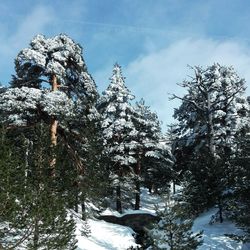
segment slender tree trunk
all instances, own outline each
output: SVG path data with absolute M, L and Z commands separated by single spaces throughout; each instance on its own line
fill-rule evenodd
M 220 223 L 223 223 L 223 213 L 222 215 L 223 210 L 221 198 L 220 196 L 218 199 L 219 214 Z
M 135 210 L 139 210 L 140 208 L 140 182 L 138 179 L 136 182 L 136 190 L 135 205 Z
M 35 218 L 34 231 L 33 244 L 33 248 L 36 250 L 38 249 L 39 243 L 39 230 L 38 219 L 37 217 Z
M 174 250 L 174 243 L 173 238 L 173 234 L 174 233 L 170 232 L 170 250 Z
M 55 172 L 56 156 L 54 152 L 53 152 L 57 144 L 57 132 L 58 122 L 55 117 L 52 117 L 51 119 L 50 130 L 51 142 L 52 154 L 52 158 L 50 162 L 51 171 L 51 175 L 54 176 L 55 176 Z M 52 87 L 52 91 L 57 91 L 59 84 L 58 86 L 56 75 L 52 75 L 51 83 Z
M 51 134 L 51 143 L 54 147 L 55 146 L 57 145 L 57 133 L 58 121 L 53 117 L 51 121 L 51 126 L 50 130 Z M 52 92 L 58 90 L 58 88 L 59 84 L 58 86 L 56 75 L 53 75 L 51 81 L 52 88 Z
M 151 182 L 148 187 L 148 190 L 151 195 L 153 191 L 152 189 L 153 187 Z
M 81 204 L 82 216 L 82 220 L 86 220 L 86 210 L 85 201 L 83 200 L 82 199 Z
M 212 111 L 212 107 L 210 93 L 208 93 L 207 96 L 207 107 L 208 123 L 208 144 L 210 152 L 215 159 L 215 150 L 214 133 L 213 120 Z
M 173 194 L 177 193 L 176 192 L 176 185 L 174 179 L 173 181 Z
M 136 182 L 136 189 L 135 204 L 135 210 L 139 210 L 140 208 L 140 183 L 141 167 L 141 158 L 139 153 L 136 169 L 136 173 L 137 177 Z
M 78 191 L 75 195 L 74 204 L 74 209 L 77 214 L 78 212 L 78 200 L 79 202 Z
M 57 133 L 58 121 L 53 117 L 51 120 L 51 125 L 50 129 L 51 133 L 51 142 L 52 146 L 56 146 L 57 144 Z
M 122 209 L 121 198 L 121 190 L 120 183 L 116 188 L 116 210 L 120 213 L 122 213 Z
M 84 192 L 82 191 L 80 195 L 80 199 L 81 209 L 81 214 L 82 220 L 86 220 L 86 209 L 85 202 L 86 198 Z

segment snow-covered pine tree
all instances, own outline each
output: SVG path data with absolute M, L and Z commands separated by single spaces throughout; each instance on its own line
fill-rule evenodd
M 36 36 L 31 42 L 29 47 L 22 50 L 18 55 L 15 61 L 16 74 L 13 78 L 11 86 L 1 97 L 0 109 L 6 114 L 6 119 L 14 125 L 22 126 L 29 126 L 34 124 L 40 120 L 50 123 L 51 138 L 51 142 L 55 147 L 57 140 L 57 134 L 69 132 L 74 129 L 74 123 L 76 119 L 75 115 L 79 110 L 86 115 L 81 117 L 83 121 L 87 115 L 92 116 L 97 115 L 94 106 L 97 96 L 97 92 L 95 84 L 88 72 L 82 56 L 82 48 L 67 36 L 62 34 L 51 38 L 46 38 L 42 35 Z M 74 132 L 69 134 L 74 137 Z
M 171 178 L 171 168 L 172 162 L 170 148 L 167 146 L 162 134 L 160 124 L 158 117 L 156 113 L 151 111 L 150 107 L 146 106 L 144 100 L 140 100 L 142 101 L 136 103 L 134 113 L 133 120 L 137 133 L 134 138 L 135 142 L 136 156 L 137 162 L 135 166 L 136 182 L 136 194 L 135 209 L 139 209 L 140 203 L 140 186 L 143 178 L 145 184 L 151 191 L 154 185 L 155 190 L 157 187 L 162 188 L 168 184 L 168 182 Z
M 14 128 L 26 127 L 27 129 L 42 121 L 50 126 L 52 148 L 50 152 L 51 156 L 52 175 L 54 175 L 54 169 L 56 156 L 55 155 L 57 140 L 58 135 L 64 143 L 67 155 L 71 160 L 71 164 L 75 166 L 80 176 L 84 175 L 84 169 L 83 156 L 86 151 L 89 133 L 87 130 L 93 129 L 96 119 L 98 115 L 95 106 L 96 101 L 98 96 L 95 83 L 89 74 L 86 65 L 82 56 L 82 48 L 66 35 L 62 34 L 51 38 L 47 38 L 42 35 L 36 36 L 31 42 L 29 47 L 22 50 L 18 55 L 15 61 L 16 74 L 13 78 L 10 88 L 0 94 L 0 111 L 5 122 Z
M 61 182 L 61 191 L 58 196 L 63 195 L 68 197 L 70 193 L 69 189 L 73 187 L 73 183 L 78 183 L 78 179 L 82 179 L 86 166 L 84 166 L 85 159 L 84 154 L 88 148 L 87 130 L 95 120 L 97 113 L 95 108 L 95 104 L 97 97 L 97 92 L 95 84 L 91 76 L 88 74 L 86 66 L 82 57 L 82 48 L 70 38 L 65 35 L 59 35 L 48 39 L 41 35 L 38 35 L 31 41 L 30 46 L 19 53 L 15 61 L 16 67 L 16 74 L 13 78 L 10 88 L 1 91 L 0 96 L 0 112 L 3 119 L 2 122 L 6 122 L 10 128 L 14 128 L 13 133 L 24 132 L 27 139 L 32 144 L 34 139 L 32 129 L 42 121 L 50 127 L 52 148 L 48 146 L 48 152 L 46 153 L 51 155 L 51 171 L 55 179 L 50 181 L 53 182 L 61 178 L 66 182 Z M 64 145 L 64 151 L 70 160 L 66 161 L 64 153 L 64 159 L 56 157 L 60 149 L 54 146 L 59 143 L 60 148 Z M 28 163 L 29 172 L 32 165 Z M 71 172 L 67 176 L 69 169 L 71 165 Z M 34 174 L 30 180 L 37 178 Z M 69 203 L 65 201 L 64 209 Z M 60 141 L 57 140 L 57 136 L 60 136 Z M 66 166 L 63 170 L 59 167 Z M 54 169 L 56 165 L 59 169 Z M 34 194 L 38 191 L 34 189 Z M 55 160 L 59 161 L 59 165 Z
M 148 249 L 159 249 L 180 250 L 195 250 L 198 246 L 202 244 L 202 232 L 198 232 L 194 233 L 191 230 L 193 223 L 192 219 L 184 219 L 183 214 L 182 208 L 179 204 L 171 205 L 166 203 L 166 208 L 162 211 L 158 211 L 157 214 L 161 220 L 154 226 L 154 228 L 150 230 L 148 234 L 151 241 L 151 245 Z
M 194 67 L 194 77 L 185 81 L 180 85 L 189 92 L 182 97 L 174 95 L 173 98 L 179 98 L 182 102 L 181 106 L 175 110 L 174 116 L 178 121 L 177 136 L 178 138 L 175 143 L 176 161 L 175 167 L 184 166 L 183 172 L 190 171 L 195 179 L 202 185 L 201 180 L 208 181 L 207 176 L 213 181 L 213 192 L 217 189 L 215 197 L 212 193 L 208 196 L 213 200 L 209 203 L 217 203 L 221 208 L 222 193 L 224 189 L 230 185 L 230 177 L 234 176 L 233 169 L 230 165 L 229 160 L 234 150 L 234 142 L 238 132 L 243 129 L 247 122 L 246 115 L 246 111 L 248 107 L 246 100 L 243 94 L 245 89 L 244 80 L 239 78 L 233 68 L 215 64 L 204 69 L 200 67 Z M 210 157 L 209 164 L 202 163 L 203 169 L 197 172 L 193 166 L 197 165 L 200 160 L 204 162 L 205 153 Z M 196 195 L 200 194 L 200 187 L 193 187 L 198 191 Z M 218 183 L 214 183 L 216 179 Z
M 134 115 L 132 116 L 132 120 L 134 124 L 135 128 L 137 132 L 134 137 L 135 143 L 135 149 L 136 155 L 135 155 L 137 162 L 134 167 L 135 177 L 135 210 L 138 210 L 140 207 L 140 190 L 142 178 L 142 175 L 145 171 L 145 167 L 142 163 L 144 159 L 146 154 L 153 153 L 159 140 L 161 132 L 159 122 L 157 118 L 156 114 L 151 112 L 148 106 L 145 106 L 145 102 L 143 99 L 139 101 L 141 102 L 137 102 L 134 109 Z
M 237 148 L 236 155 L 232 163 L 236 170 L 235 184 L 232 189 L 233 198 L 231 204 L 231 210 L 233 219 L 235 220 L 237 225 L 243 229 L 245 233 L 240 240 L 250 241 L 250 213 L 249 215 L 250 207 L 250 195 L 249 197 L 250 189 L 250 170 L 249 166 L 250 158 L 250 128 L 248 127 L 246 132 L 239 136 L 237 143 Z M 250 111 L 247 116 L 250 118 Z
M 114 66 L 110 84 L 104 92 L 100 100 L 99 106 L 99 110 L 102 116 L 102 124 L 105 152 L 110 160 L 109 165 L 111 173 L 112 173 L 113 185 L 116 191 L 116 208 L 120 213 L 122 210 L 122 187 L 125 183 L 124 181 L 129 174 L 132 174 L 131 168 L 136 162 L 134 155 L 134 143 L 133 139 L 136 132 L 132 119 L 133 109 L 130 102 L 134 97 L 131 94 L 129 90 L 125 85 L 125 78 L 123 77 L 121 68 L 117 63 Z

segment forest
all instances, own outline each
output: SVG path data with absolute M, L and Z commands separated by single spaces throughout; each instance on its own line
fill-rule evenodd
M 106 208 L 121 214 L 128 209 L 141 211 L 142 189 L 153 195 L 158 195 L 166 201 L 164 209 L 156 209 L 156 221 L 147 226 L 140 239 L 139 245 L 129 249 L 155 249 L 188 250 L 196 249 L 203 244 L 202 231 L 192 232 L 193 221 L 202 213 L 216 207 L 216 211 L 211 219 L 211 223 L 222 223 L 226 220 L 232 221 L 243 231 L 241 235 L 232 234 L 227 236 L 235 241 L 250 242 L 250 97 L 245 95 L 246 83 L 238 74 L 231 65 L 222 65 L 215 63 L 209 66 L 189 66 L 190 77 L 183 76 L 184 81 L 178 86 L 186 91 L 182 96 L 172 93 L 170 99 L 178 99 L 181 105 L 173 110 L 174 123 L 169 124 L 167 133 L 162 131 L 162 124 L 157 115 L 147 104 L 147 100 L 137 100 L 126 85 L 125 73 L 118 63 L 114 64 L 108 87 L 103 93 L 99 93 L 94 80 L 88 70 L 83 57 L 81 46 L 64 33 L 50 38 L 40 35 L 33 38 L 28 46 L 18 53 L 15 59 L 15 72 L 8 83 L 0 86 L 0 249 L 30 249 L 34 250 L 47 249 L 77 249 L 75 214 L 79 215 L 83 223 L 82 234 L 87 236 L 89 232 L 87 218 L 98 218 Z

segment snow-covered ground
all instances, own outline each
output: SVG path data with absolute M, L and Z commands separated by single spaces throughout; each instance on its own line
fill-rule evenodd
M 89 219 L 88 222 L 91 232 L 90 237 L 81 236 L 82 221 L 78 218 L 77 226 L 78 250 L 117 250 L 124 250 L 131 246 L 136 246 L 133 236 L 133 230 L 127 227 L 96 220 Z M 232 240 L 224 234 L 241 234 L 241 230 L 236 227 L 232 222 L 226 220 L 222 223 L 215 223 L 211 225 L 209 223 L 212 215 L 216 213 L 216 208 L 213 208 L 199 216 L 194 222 L 192 230 L 195 232 L 203 229 L 203 237 L 204 243 L 197 250 L 250 250 L 250 244 L 245 244 Z M 146 189 L 142 189 L 141 206 L 141 212 L 155 213 L 155 208 L 156 204 L 159 208 L 163 208 L 166 205 L 160 196 L 149 194 Z M 111 214 L 119 216 L 119 213 L 111 210 L 106 210 L 103 214 L 109 215 Z M 136 212 L 133 210 L 126 210 L 124 214 L 132 213 Z
M 198 217 L 194 222 L 194 224 L 192 230 L 195 232 L 201 230 L 203 230 L 203 241 L 204 239 L 203 245 L 202 245 L 197 249 L 200 250 L 248 250 L 250 249 L 250 245 L 249 244 L 245 244 L 238 242 L 235 241 L 224 235 L 227 234 L 235 234 L 239 235 L 243 232 L 235 226 L 232 222 L 226 220 L 222 223 L 217 222 L 211 225 L 209 223 L 210 220 L 212 215 L 213 215 L 217 212 L 217 208 L 213 208 L 206 212 L 205 212 Z
M 78 214 L 71 210 L 77 225 L 76 234 L 78 242 L 78 246 L 77 250 L 125 250 L 132 246 L 136 246 L 135 240 L 133 236 L 134 232 L 131 228 L 106 222 L 101 220 L 93 219 L 88 219 L 87 222 L 90 232 L 88 237 L 82 235 L 82 229 L 86 227 L 86 222 L 83 222 Z M 237 234 L 239 235 L 243 232 L 235 226 L 232 222 L 226 220 L 222 223 L 217 222 L 211 225 L 209 223 L 212 215 L 216 213 L 216 208 L 213 208 L 206 212 L 205 212 L 195 219 L 192 230 L 195 232 L 203 230 L 203 245 L 199 246 L 198 250 L 250 250 L 250 243 L 246 244 L 235 241 L 224 235 L 227 234 Z M 130 210 L 126 210 L 124 214 L 139 213 L 155 213 L 155 208 L 156 204 L 159 208 L 163 208 L 165 204 L 161 196 L 149 194 L 146 189 L 143 189 L 141 198 L 142 204 L 141 205 L 142 210 L 138 211 Z M 118 212 L 108 209 L 102 214 L 121 216 Z M 17 248 L 19 250 L 26 249 L 25 246 Z
M 74 215 L 77 225 L 76 233 L 78 241 L 78 250 L 123 250 L 127 249 L 132 246 L 137 246 L 137 245 L 133 236 L 135 233 L 131 228 L 102 221 L 98 220 L 90 219 L 86 220 L 90 230 L 90 233 L 88 237 L 81 235 L 81 229 L 84 225 L 81 219 Z M 155 205 L 161 208 L 166 205 L 159 196 L 155 195 L 151 195 L 146 189 L 142 189 L 141 204 L 141 211 L 136 211 L 132 209 L 125 210 L 123 216 L 124 214 L 139 213 L 151 213 L 155 214 Z M 101 215 L 114 215 L 118 217 L 121 216 L 118 212 L 110 209 L 106 209 Z
M 136 246 L 134 238 L 131 234 L 134 234 L 133 230 L 128 227 L 118 225 L 114 224 L 108 223 L 104 221 L 89 219 L 87 222 L 89 226 L 91 232 L 89 237 L 82 236 L 81 234 L 82 222 L 79 220 L 77 224 L 77 228 L 76 233 L 78 241 L 78 246 L 77 250 L 123 250 L 127 249 L 132 246 Z

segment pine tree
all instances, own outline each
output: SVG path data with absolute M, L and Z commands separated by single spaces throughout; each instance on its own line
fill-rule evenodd
M 82 48 L 66 35 L 62 34 L 51 38 L 47 38 L 42 35 L 36 36 L 31 42 L 28 48 L 23 49 L 18 55 L 15 61 L 15 65 L 16 73 L 12 80 L 11 87 L 6 90 L 0 92 L 0 112 L 3 118 L 3 121 L 7 123 L 9 127 L 21 129 L 25 127 L 30 128 L 42 121 L 50 125 L 50 135 L 52 148 L 50 146 L 51 166 L 51 173 L 54 177 L 57 157 L 56 154 L 58 141 L 63 142 L 65 152 L 71 160 L 67 163 L 77 170 L 79 176 L 75 178 L 74 183 L 84 175 L 85 167 L 85 162 L 89 160 L 82 157 L 86 154 L 86 149 L 91 150 L 87 144 L 91 139 L 89 135 L 98 114 L 95 107 L 98 96 L 95 83 L 87 70 L 86 65 L 82 56 Z
M 167 205 L 163 212 L 158 211 L 157 215 L 159 216 L 160 220 L 155 226 L 149 233 L 149 237 L 150 237 L 152 246 L 148 249 L 160 249 L 181 250 L 190 250 L 197 249 L 198 246 L 202 244 L 202 232 L 193 233 L 191 230 L 193 223 L 192 219 L 183 219 L 182 208 L 177 203 L 173 206 L 169 206 Z
M 220 212 L 222 215 L 223 191 L 231 185 L 234 168 L 230 164 L 230 160 L 233 155 L 235 150 L 234 146 L 237 133 L 247 125 L 246 111 L 248 107 L 246 99 L 243 95 L 245 89 L 244 84 L 244 80 L 239 78 L 232 67 L 227 67 L 215 64 L 205 69 L 198 67 L 193 67 L 195 76 L 189 81 L 184 81 L 181 86 L 187 89 L 188 93 L 182 97 L 174 96 L 182 101 L 181 106 L 175 110 L 174 116 L 179 122 L 177 129 L 176 127 L 177 137 L 175 144 L 176 168 L 184 173 L 187 171 L 191 172 L 193 181 L 198 184 L 202 176 L 203 183 L 207 182 L 210 192 L 204 198 L 203 204 L 218 204 Z M 209 158 L 208 163 L 204 162 L 207 154 Z M 199 162 L 203 169 L 197 170 Z M 214 197 L 212 201 L 209 198 Z M 200 189 L 195 187 L 197 191 Z
M 134 114 L 132 118 L 135 128 L 137 132 L 134 137 L 135 149 L 137 162 L 134 167 L 135 177 L 136 194 L 135 205 L 135 209 L 139 209 L 140 205 L 140 187 L 142 182 L 151 189 L 153 184 L 154 184 L 156 190 L 158 186 L 159 187 L 163 188 L 168 185 L 168 183 L 171 178 L 171 173 L 172 157 L 170 152 L 170 148 L 166 144 L 162 135 L 161 130 L 160 123 L 157 114 L 151 111 L 149 107 L 145 105 L 144 99 L 139 102 L 137 102 L 134 110 Z
M 241 138 L 240 136 L 238 142 L 238 147 L 237 151 L 236 156 L 233 160 L 233 164 L 236 169 L 237 174 L 235 184 L 236 185 L 232 188 L 233 192 L 233 198 L 231 204 L 230 202 L 231 207 L 230 208 L 232 216 L 237 225 L 243 229 L 245 233 L 243 237 L 242 237 L 244 241 L 250 241 L 250 217 L 249 213 L 250 209 L 250 200 L 249 196 L 250 190 L 250 171 L 249 167 L 250 149 L 250 136 L 249 132 Z M 249 131 L 249 127 L 248 130 Z
M 0 102 L 0 110 L 3 112 L 5 120 L 11 125 L 15 126 L 31 126 L 40 121 L 50 124 L 50 130 L 51 144 L 56 147 L 58 134 L 67 133 L 71 132 L 70 136 L 77 136 L 72 132 L 78 125 L 76 114 L 81 112 L 81 117 L 83 127 L 87 116 L 96 116 L 95 103 L 97 96 L 97 92 L 95 84 L 91 76 L 88 74 L 86 66 L 82 56 L 82 48 L 67 36 L 62 34 L 51 38 L 46 38 L 41 35 L 36 36 L 31 42 L 29 47 L 22 50 L 18 55 L 15 61 L 16 74 L 13 78 L 10 88 L 1 95 Z M 53 165 L 56 157 L 52 157 L 51 161 L 53 173 Z
M 145 168 L 145 163 L 144 165 L 146 155 L 153 155 L 155 152 L 156 146 L 159 140 L 161 133 L 160 126 L 157 115 L 155 113 L 151 112 L 148 106 L 145 106 L 144 100 L 139 101 L 141 102 L 137 102 L 134 110 L 134 114 L 132 118 L 135 128 L 137 132 L 134 138 L 136 155 L 135 155 L 137 162 L 135 165 L 135 187 L 136 185 L 135 209 L 138 210 L 140 206 L 140 188 L 142 180 L 142 175 L 145 176 L 145 172 L 147 172 Z
M 24 246 L 28 249 L 75 249 L 76 242 L 74 238 L 75 224 L 72 218 L 69 217 L 66 208 L 66 195 L 65 191 L 61 190 L 62 183 L 67 183 L 67 178 L 60 179 L 60 173 L 57 172 L 55 177 L 52 182 L 50 177 L 49 154 L 49 147 L 50 143 L 49 139 L 47 126 L 40 124 L 27 133 L 28 137 L 24 134 L 19 135 L 13 139 L 13 131 L 9 135 L 13 141 L 13 145 L 12 149 L 16 156 L 7 155 L 11 158 L 10 163 L 18 156 L 21 163 L 15 162 L 9 165 L 5 163 L 0 169 L 4 171 L 6 166 L 8 170 L 5 175 L 1 176 L 1 182 L 7 180 L 3 195 L 7 195 L 7 197 L 2 197 L 6 202 L 6 204 L 12 204 L 8 213 L 4 212 L 5 216 L 1 218 L 7 229 L 1 230 L 2 236 L 2 245 L 7 247 L 14 248 L 20 246 Z M 8 138 L 3 141 L 4 145 L 8 140 Z M 27 144 L 28 139 L 32 142 Z M 57 171 L 61 171 L 58 166 Z M 5 207 L 2 210 L 7 211 Z
M 1 126 L 0 133 L 0 197 L 1 201 L 0 208 L 0 247 L 3 249 L 7 247 L 13 246 L 21 244 L 25 239 L 29 233 L 24 231 L 20 238 L 15 237 L 19 234 L 13 229 L 11 221 L 14 221 L 16 225 L 21 225 L 20 217 L 16 217 L 17 211 L 22 211 L 22 206 L 19 201 L 21 195 L 25 192 L 24 188 L 25 178 L 24 172 L 25 170 L 25 166 L 23 162 L 21 157 L 15 149 L 14 144 L 8 137 L 6 128 Z
M 115 64 L 113 70 L 113 74 L 111 78 L 111 82 L 101 98 L 99 105 L 99 110 L 102 115 L 102 124 L 104 143 L 105 149 L 105 153 L 110 160 L 109 165 L 111 175 L 112 173 L 113 183 L 116 190 L 116 208 L 120 213 L 122 210 L 122 185 L 124 186 L 128 175 L 132 173 L 131 169 L 132 165 L 136 163 L 133 150 L 133 137 L 136 132 L 132 119 L 133 109 L 130 102 L 134 97 L 130 93 L 128 89 L 125 85 L 125 79 L 122 74 L 121 67 L 117 64 Z

